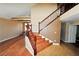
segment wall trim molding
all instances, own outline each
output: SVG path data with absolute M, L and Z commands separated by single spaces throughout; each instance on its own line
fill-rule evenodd
M 0 40 L 0 43 L 13 39 L 19 36 L 23 35 L 23 31 L 22 33 L 17 35 L 18 36 L 14 36 L 7 38 L 6 38 L 2 40 Z

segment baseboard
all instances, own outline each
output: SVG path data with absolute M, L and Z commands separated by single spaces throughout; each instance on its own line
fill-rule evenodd
M 60 45 L 60 43 L 53 43 L 53 45 Z
M 7 41 L 8 40 L 12 39 L 16 36 L 8 38 L 7 38 L 0 41 L 0 43 L 3 42 Z
M 0 43 L 3 42 L 7 41 L 11 39 L 13 39 L 19 36 L 23 35 L 23 33 L 19 34 L 17 36 L 13 36 L 8 38 L 6 38 L 2 40 L 0 40 Z
M 62 40 L 63 42 L 68 43 L 74 43 L 76 42 L 71 42 Z

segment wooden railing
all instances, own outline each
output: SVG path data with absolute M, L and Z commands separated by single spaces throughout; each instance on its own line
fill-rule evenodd
M 65 13 L 65 11 L 64 12 L 60 12 L 60 10 L 63 7 L 63 5 L 60 6 L 57 9 L 49 15 L 43 20 L 41 22 L 38 23 L 38 30 L 39 30 L 39 34 L 43 29 L 50 25 L 53 22 L 59 17 L 63 14 Z M 67 12 L 67 11 L 66 12 Z

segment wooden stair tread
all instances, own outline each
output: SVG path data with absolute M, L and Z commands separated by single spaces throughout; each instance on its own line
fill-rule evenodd
M 51 43 L 49 43 L 49 40 L 44 40 L 46 39 L 41 37 L 43 36 L 39 36 L 39 34 L 31 32 L 29 32 L 30 37 L 31 39 L 30 38 L 33 49 L 35 49 L 37 53 L 41 51 L 47 47 L 51 45 Z

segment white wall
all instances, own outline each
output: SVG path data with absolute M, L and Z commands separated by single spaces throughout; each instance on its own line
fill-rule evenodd
M 0 19 L 0 42 L 13 38 L 21 34 L 23 30 L 22 27 L 22 23 L 15 21 L 9 21 L 5 19 Z
M 32 55 L 34 56 L 34 51 L 30 42 L 30 41 L 26 35 L 25 36 L 25 46 Z
M 36 32 L 38 32 L 38 22 L 43 20 L 44 19 L 55 10 L 57 9 L 57 4 L 49 3 L 51 4 L 47 3 L 42 4 L 44 3 L 40 3 L 38 4 L 33 6 L 31 10 L 31 19 L 33 27 L 32 25 L 33 29 L 33 31 Z
M 45 36 L 45 37 L 49 39 L 55 43 L 60 43 L 60 39 L 61 27 L 61 23 L 60 18 L 57 18 L 57 19 L 45 28 L 41 31 L 41 34 Z
M 79 19 L 70 23 L 73 25 L 79 25 Z

